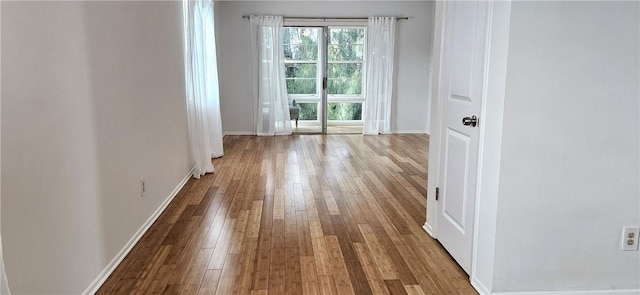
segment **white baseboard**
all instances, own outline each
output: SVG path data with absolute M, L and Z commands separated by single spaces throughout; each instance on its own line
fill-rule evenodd
M 471 280 L 471 284 L 474 289 L 481 295 L 490 295 L 491 293 L 487 287 L 475 277 L 474 276 Z
M 624 294 L 629 295 L 640 295 L 640 289 L 609 290 L 583 290 L 575 291 L 577 290 L 565 291 L 536 291 L 514 292 L 492 292 L 481 282 L 477 280 L 474 276 L 471 281 L 471 284 L 477 292 L 481 295 L 584 295 L 620 295 Z
M 256 132 L 250 131 L 227 131 L 229 132 L 224 132 L 224 136 L 231 135 L 250 135 L 255 136 L 256 134 Z
M 425 130 L 392 130 L 392 134 L 427 134 Z
M 433 238 L 435 238 L 433 229 L 431 225 L 425 222 L 425 224 L 421 227 Z
M 158 208 L 124 246 L 96 278 L 85 290 L 82 294 L 95 294 L 105 281 L 122 261 L 150 227 L 156 220 L 192 176 L 195 166 L 189 172 L 164 201 L 160 205 Z
M 616 295 L 621 294 L 636 295 L 640 295 L 640 289 L 625 289 L 621 290 L 590 290 L 568 291 L 542 291 L 520 292 L 495 292 L 489 294 L 496 295 L 584 295 Z
M 244 136 L 248 135 L 251 136 L 255 136 L 257 132 L 247 131 L 227 131 L 229 132 L 224 132 L 224 136 L 228 136 L 226 135 L 232 136 L 237 135 Z M 429 134 L 423 130 L 394 130 L 390 133 L 393 134 Z

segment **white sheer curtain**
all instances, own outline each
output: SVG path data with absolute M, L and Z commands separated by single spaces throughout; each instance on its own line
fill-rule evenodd
M 256 132 L 258 136 L 291 135 L 292 129 L 289 111 L 284 69 L 283 32 L 283 21 L 282 16 L 251 16 L 251 38 L 253 65 L 254 92 Z
M 363 134 L 368 134 L 372 135 L 381 134 L 391 134 L 390 122 L 391 112 L 391 103 L 394 85 L 393 75 L 394 71 L 394 55 L 395 33 L 395 25 L 396 21 L 395 17 L 370 17 L 368 21 L 366 58 L 367 62 L 366 79 L 366 99 L 363 111 Z
M 185 60 L 185 71 L 189 137 L 192 156 L 195 163 L 195 169 L 192 176 L 198 178 L 206 173 L 215 171 L 210 158 L 222 157 L 223 149 L 217 66 L 214 21 L 214 4 L 212 0 L 203 1 L 183 1 Z
M 3 261 L 2 256 L 3 258 L 2 251 L 2 246 L 1 235 L 0 238 L 0 295 L 7 295 L 11 294 L 9 289 Z

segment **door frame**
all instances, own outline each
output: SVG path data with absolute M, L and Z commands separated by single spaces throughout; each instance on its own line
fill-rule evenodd
M 328 34 L 330 27 L 359 28 L 365 28 L 365 41 L 368 37 L 367 20 L 342 21 L 336 20 L 322 20 L 310 18 L 311 19 L 300 19 L 284 20 L 283 27 L 317 28 L 321 30 L 321 40 L 319 40 L 319 49 L 322 48 L 320 59 L 319 81 L 317 85 L 320 88 L 318 120 L 320 131 L 311 134 L 327 134 L 327 130 L 328 126 L 341 126 L 345 125 L 354 126 L 359 126 L 363 125 L 363 121 L 339 121 L 329 123 L 328 116 L 328 104 L 335 102 L 347 102 L 360 103 L 364 106 L 366 99 L 366 73 L 367 65 L 366 56 L 362 66 L 362 98 L 355 97 L 350 100 L 348 96 L 341 97 L 329 103 L 328 89 L 323 88 L 324 81 L 326 81 L 329 64 L 327 47 L 329 42 Z M 298 103 L 310 103 L 304 101 Z M 316 126 L 314 125 L 302 125 L 305 126 Z M 366 42 L 364 51 L 366 52 Z
M 496 225 L 498 209 L 500 164 L 507 66 L 511 5 L 510 1 L 488 1 L 485 58 L 482 104 L 479 119 L 479 146 L 475 210 L 470 277 L 471 284 L 481 294 L 490 294 L 492 290 Z M 431 68 L 431 130 L 429 146 L 429 158 L 427 194 L 427 218 L 423 227 L 433 238 L 437 239 L 438 211 L 438 204 L 435 198 L 436 187 L 440 181 L 442 110 L 441 60 L 444 42 L 445 18 L 447 3 L 438 1 L 435 5 L 434 14 L 434 22 Z

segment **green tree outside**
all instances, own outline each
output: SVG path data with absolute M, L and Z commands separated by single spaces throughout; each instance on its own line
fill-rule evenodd
M 328 59 L 327 76 L 327 94 L 332 95 L 361 95 L 363 90 L 362 71 L 362 64 L 353 61 L 363 62 L 364 56 L 364 28 L 329 28 L 327 52 Z M 317 89 L 317 69 L 319 38 L 323 31 L 318 28 L 302 28 L 291 27 L 285 28 L 283 37 L 285 60 L 289 61 L 286 65 L 286 81 L 288 94 L 316 94 L 319 89 Z M 327 109 L 327 120 L 361 120 L 362 103 L 329 103 Z M 297 103 L 300 110 L 300 120 L 318 120 L 317 103 Z

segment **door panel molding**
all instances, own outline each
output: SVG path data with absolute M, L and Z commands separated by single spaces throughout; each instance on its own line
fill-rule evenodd
M 466 229 L 467 209 L 465 205 L 468 199 L 468 193 L 467 186 L 469 175 L 469 155 L 470 151 L 471 137 L 467 134 L 462 133 L 447 127 L 444 149 L 445 153 L 443 166 L 444 168 L 442 187 L 440 191 L 442 198 L 442 214 L 462 235 L 466 235 Z M 454 199 L 446 198 L 449 192 L 462 195 L 460 202 L 454 203 L 449 201 Z M 457 186 L 450 186 L 449 179 L 462 177 L 461 182 L 454 182 L 464 184 L 461 188 Z M 462 169 L 465 173 L 462 175 L 456 175 L 455 171 Z M 455 141 L 459 141 L 458 147 L 453 147 Z M 459 157 L 452 156 L 453 151 Z M 452 166 L 459 169 L 448 169 Z M 451 172 L 455 174 L 452 175 L 448 174 Z M 458 192 L 459 188 L 463 191 Z M 457 163 L 450 163 L 453 161 Z

